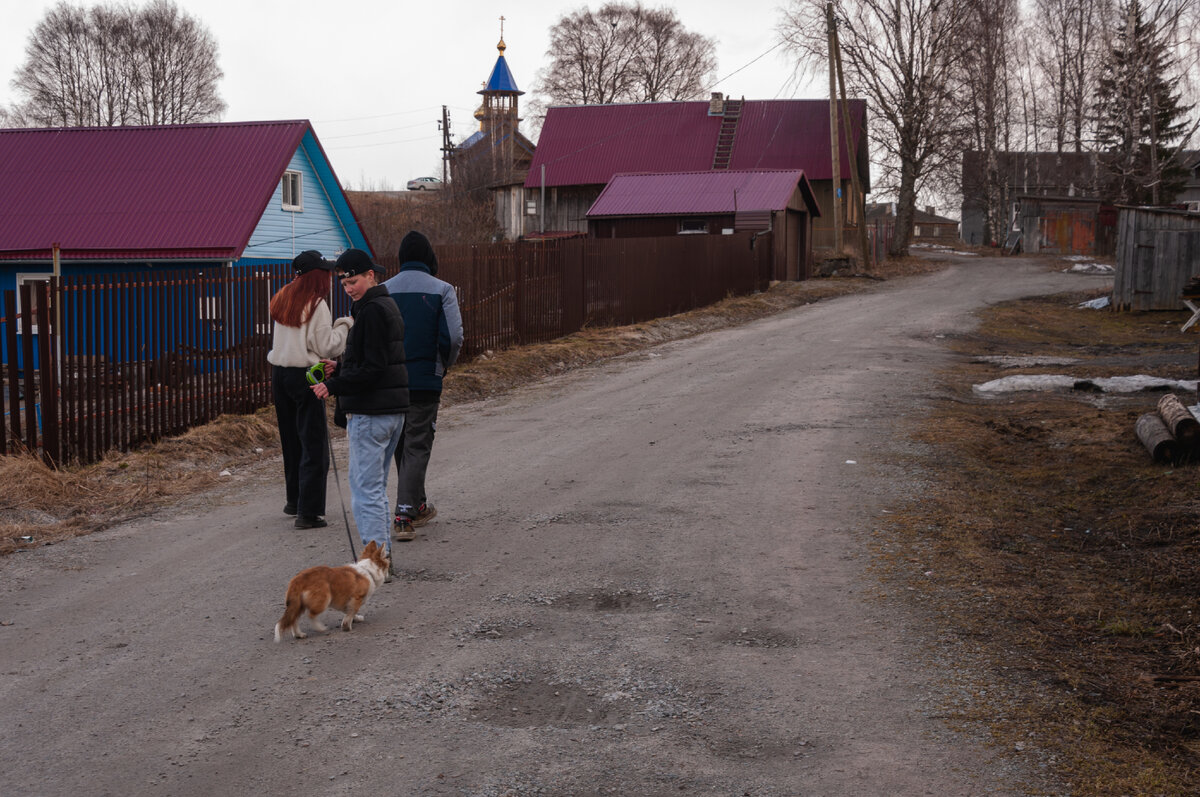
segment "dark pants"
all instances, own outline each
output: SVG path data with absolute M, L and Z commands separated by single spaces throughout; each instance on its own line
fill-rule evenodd
M 396 512 L 414 518 L 422 504 L 426 503 L 425 478 L 434 440 L 439 400 L 411 402 L 406 413 L 405 423 L 400 443 L 397 447 L 395 455 L 398 477 Z
M 302 516 L 324 515 L 326 506 L 326 487 L 329 462 L 325 403 L 312 393 L 305 376 L 306 369 L 272 366 L 272 389 L 280 436 L 284 465 L 287 502 L 296 506 L 298 514 Z

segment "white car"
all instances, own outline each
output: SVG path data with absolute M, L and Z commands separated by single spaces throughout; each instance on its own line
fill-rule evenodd
M 407 189 L 411 191 L 428 190 L 437 190 L 443 188 L 443 182 L 439 178 L 433 177 L 421 177 L 407 181 Z

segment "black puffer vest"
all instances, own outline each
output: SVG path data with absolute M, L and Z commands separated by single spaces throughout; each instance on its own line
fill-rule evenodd
M 345 414 L 396 414 L 405 412 L 409 405 L 408 381 L 405 363 L 403 319 L 395 302 L 383 286 L 374 286 L 350 308 L 355 322 L 349 333 L 341 365 L 326 383 L 331 393 L 338 397 L 340 408 Z

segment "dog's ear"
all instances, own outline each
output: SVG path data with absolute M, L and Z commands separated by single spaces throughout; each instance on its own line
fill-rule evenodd
M 363 557 L 366 558 L 370 557 L 379 547 L 376 541 L 372 540 L 366 547 L 363 551 Z

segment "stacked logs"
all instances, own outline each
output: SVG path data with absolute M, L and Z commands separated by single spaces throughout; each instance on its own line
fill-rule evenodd
M 1143 414 L 1136 422 L 1135 433 L 1156 462 L 1177 464 L 1195 458 L 1200 452 L 1200 422 L 1175 394 L 1166 394 L 1159 400 L 1156 412 Z

